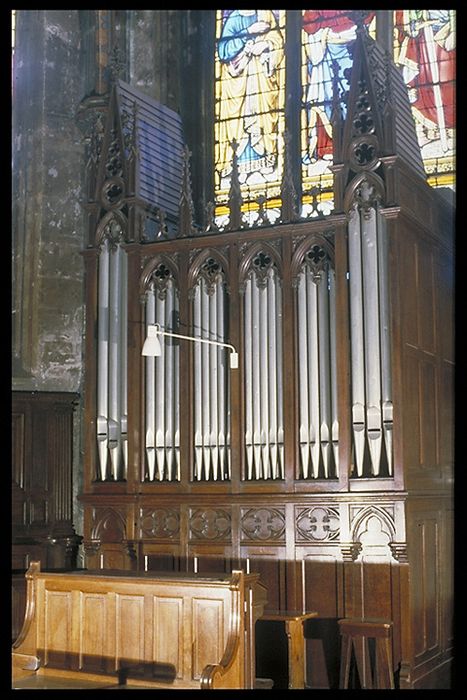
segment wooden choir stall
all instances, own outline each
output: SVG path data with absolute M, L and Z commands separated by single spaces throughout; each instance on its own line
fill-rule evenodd
M 188 574 L 159 574 L 111 571 L 78 571 L 62 573 L 41 572 L 38 562 L 32 562 L 27 573 L 27 604 L 23 629 L 13 646 L 13 687 L 30 689 L 131 687 L 188 689 L 255 688 L 255 662 L 254 635 L 255 623 L 263 611 L 266 594 L 256 575 L 236 571 L 219 577 Z

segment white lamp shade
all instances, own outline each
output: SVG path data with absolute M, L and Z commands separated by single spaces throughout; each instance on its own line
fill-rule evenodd
M 151 356 L 156 357 L 161 355 L 161 347 L 156 326 L 152 325 L 148 325 L 148 331 L 147 336 L 142 349 L 142 356 Z

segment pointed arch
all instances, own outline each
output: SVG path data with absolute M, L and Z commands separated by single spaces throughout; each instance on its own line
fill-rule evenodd
M 356 202 L 365 206 L 372 206 L 374 202 L 378 202 L 384 205 L 386 193 L 384 182 L 378 174 L 370 171 L 366 171 L 359 174 L 353 178 L 347 187 L 344 197 L 344 211 L 348 214 Z M 365 193 L 362 193 L 362 186 L 365 186 Z
M 128 221 L 125 215 L 120 210 L 113 210 L 107 212 L 100 221 L 96 229 L 94 244 L 98 249 L 107 237 L 111 245 L 116 245 L 122 242 L 127 242 Z M 116 226 L 112 228 L 112 223 L 115 222 Z
M 278 252 L 274 246 L 267 242 L 256 242 L 249 247 L 245 252 L 239 267 L 239 281 L 240 289 L 243 289 L 249 274 L 253 268 L 260 276 L 260 278 L 264 277 L 267 272 L 271 267 L 275 267 L 279 274 L 279 278 L 282 279 L 282 261 Z
M 207 248 L 199 253 L 191 263 L 188 274 L 188 290 L 191 291 L 197 283 L 200 274 L 203 274 L 208 285 L 214 283 L 221 274 L 225 282 L 225 287 L 228 294 L 229 292 L 229 264 L 227 258 L 218 250 Z
M 144 267 L 140 277 L 140 298 L 143 298 L 150 285 L 151 281 L 154 281 L 159 293 L 163 294 L 168 279 L 172 278 L 178 290 L 178 267 L 172 258 L 163 254 L 159 254 L 149 260 Z
M 367 529 L 367 522 L 372 517 L 376 517 L 382 525 L 382 531 L 386 532 L 390 538 L 391 542 L 395 540 L 395 527 L 394 520 L 384 508 L 374 505 L 370 505 L 359 512 L 355 519 L 351 525 L 351 540 L 354 542 L 359 542 L 362 535 Z
M 314 233 L 303 240 L 297 247 L 293 255 L 291 266 L 291 277 L 293 281 L 296 281 L 306 257 L 309 252 L 317 245 L 324 253 L 325 260 L 334 268 L 334 245 L 328 240 L 324 234 Z

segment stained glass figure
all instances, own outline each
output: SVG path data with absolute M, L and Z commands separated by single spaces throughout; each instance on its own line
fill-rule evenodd
M 395 37 L 394 58 L 396 65 L 400 66 L 408 88 L 420 146 L 429 184 L 436 186 L 452 186 L 454 181 L 455 100 L 454 96 L 456 51 L 455 46 L 455 10 L 395 10 L 394 15 Z
M 266 10 L 223 10 L 218 12 L 217 27 L 216 82 L 215 164 L 217 204 L 225 203 L 229 187 L 234 143 L 236 148 L 243 202 L 253 203 L 261 194 L 269 199 L 278 195 L 282 168 L 282 145 L 284 97 L 284 11 Z
M 352 46 L 356 36 L 356 26 L 348 11 L 340 10 L 304 10 L 302 17 L 302 84 L 303 94 L 302 117 L 302 157 L 303 215 L 308 216 L 329 213 L 332 208 L 332 176 L 329 166 L 332 162 L 333 153 L 331 117 L 333 106 L 333 89 L 335 84 L 343 118 L 345 118 L 345 99 L 349 89 L 350 70 L 352 66 Z M 374 19 L 374 12 L 368 12 L 364 20 L 365 25 L 369 25 Z

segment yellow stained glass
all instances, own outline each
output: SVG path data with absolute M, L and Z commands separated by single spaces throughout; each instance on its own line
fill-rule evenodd
M 333 149 L 331 120 L 333 105 L 333 86 L 336 85 L 343 117 L 345 118 L 345 98 L 350 86 L 349 80 L 352 63 L 351 47 L 356 37 L 356 24 L 347 10 L 302 10 L 302 83 L 303 97 L 301 117 L 302 189 L 302 216 L 314 216 L 331 213 L 333 206 L 333 178 L 330 168 L 333 161 Z M 370 35 L 374 36 L 375 12 L 369 10 L 364 20 L 369 29 Z
M 255 202 L 260 195 L 270 201 L 279 195 L 283 164 L 285 59 L 285 10 L 218 10 L 217 15 L 216 35 L 215 142 L 215 175 L 216 205 L 226 204 L 230 185 L 234 147 L 237 156 L 243 202 Z M 254 210 L 252 206 L 246 206 L 247 211 Z
M 456 59 L 455 34 L 455 10 L 395 10 L 394 15 L 394 58 L 396 65 L 400 66 L 408 89 L 420 147 L 429 183 L 434 186 L 453 186 L 455 179 L 455 81 Z

